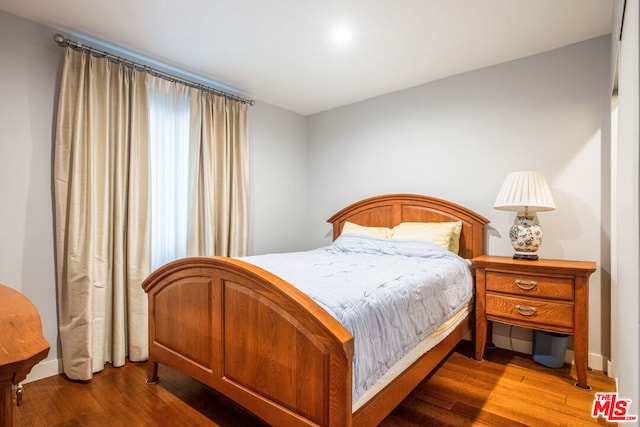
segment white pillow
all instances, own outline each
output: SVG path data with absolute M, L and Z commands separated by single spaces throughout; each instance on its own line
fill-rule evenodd
M 400 224 L 393 228 L 393 233 L 391 237 L 395 239 L 416 239 L 427 240 L 455 253 L 458 253 L 459 245 L 459 239 L 462 226 L 461 220 L 456 222 L 405 222 Z
M 374 227 L 362 226 L 351 222 L 345 221 L 340 235 L 351 233 L 360 234 L 378 237 L 385 238 L 389 238 L 391 235 L 392 229 L 387 227 Z
M 450 243 L 449 248 L 450 251 L 458 255 L 460 243 L 460 237 L 462 229 L 462 221 L 456 221 L 458 222 L 454 222 L 454 227 L 453 232 Z

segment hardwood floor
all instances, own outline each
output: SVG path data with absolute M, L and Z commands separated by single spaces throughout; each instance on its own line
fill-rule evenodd
M 464 341 L 431 377 L 421 383 L 383 422 L 381 426 L 572 426 L 609 425 L 602 419 L 593 419 L 590 415 L 595 391 L 615 391 L 614 381 L 600 372 L 590 372 L 588 378 L 593 390 L 585 391 L 574 388 L 575 372 L 569 366 L 559 369 L 549 369 L 534 362 L 528 357 L 501 350 L 486 351 L 484 362 L 471 361 L 472 348 Z M 260 426 L 265 425 L 222 396 L 200 383 L 161 365 L 159 373 L 162 380 L 158 385 L 145 385 L 146 364 L 127 363 L 123 368 L 108 367 L 87 383 L 70 382 L 62 376 L 51 377 L 24 385 L 23 405 L 17 409 L 16 426 L 212 426 L 235 427 Z

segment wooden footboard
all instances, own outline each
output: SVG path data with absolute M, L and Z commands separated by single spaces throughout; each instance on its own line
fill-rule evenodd
M 189 375 L 219 391 L 273 425 L 317 425 L 340 426 L 351 425 L 351 410 L 353 337 L 342 325 L 307 296 L 283 280 L 257 267 L 238 260 L 222 257 L 198 257 L 177 260 L 157 270 L 144 281 L 143 286 L 149 301 L 149 360 L 148 381 L 156 381 L 159 362 Z

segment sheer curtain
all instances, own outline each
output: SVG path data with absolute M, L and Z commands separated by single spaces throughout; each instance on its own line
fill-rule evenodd
M 64 372 L 71 379 L 88 380 L 108 362 L 120 367 L 127 360 L 140 361 L 148 358 L 147 300 L 140 284 L 154 268 L 169 260 L 187 255 L 245 255 L 247 234 L 248 160 L 247 106 L 243 103 L 157 78 L 123 65 L 68 48 L 61 79 L 54 156 L 54 178 L 58 319 Z
M 149 95 L 150 103 L 150 137 L 152 142 L 150 147 L 151 163 L 152 236 L 152 270 L 172 260 L 186 256 L 188 205 L 190 96 L 187 86 L 160 79 L 153 79 L 150 85 Z

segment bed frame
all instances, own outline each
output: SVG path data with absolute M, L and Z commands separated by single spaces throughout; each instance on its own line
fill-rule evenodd
M 339 322 L 312 300 L 287 282 L 260 268 L 236 259 L 214 256 L 186 258 L 171 262 L 152 273 L 142 285 L 148 295 L 149 309 L 149 359 L 147 377 L 149 384 L 158 382 L 158 364 L 164 364 L 188 375 L 222 393 L 271 425 L 371 426 L 379 423 L 440 363 L 462 338 L 469 328 L 469 320 L 465 320 L 445 339 L 422 357 L 354 413 L 352 413 L 352 361 L 354 350 L 353 337 Z M 419 195 L 393 194 L 366 199 L 344 208 L 328 220 L 333 226 L 333 238 L 338 238 L 345 220 L 367 226 L 392 226 L 409 221 L 435 222 L 463 221 L 459 255 L 469 258 L 482 254 L 485 218 L 463 207 L 447 201 Z

